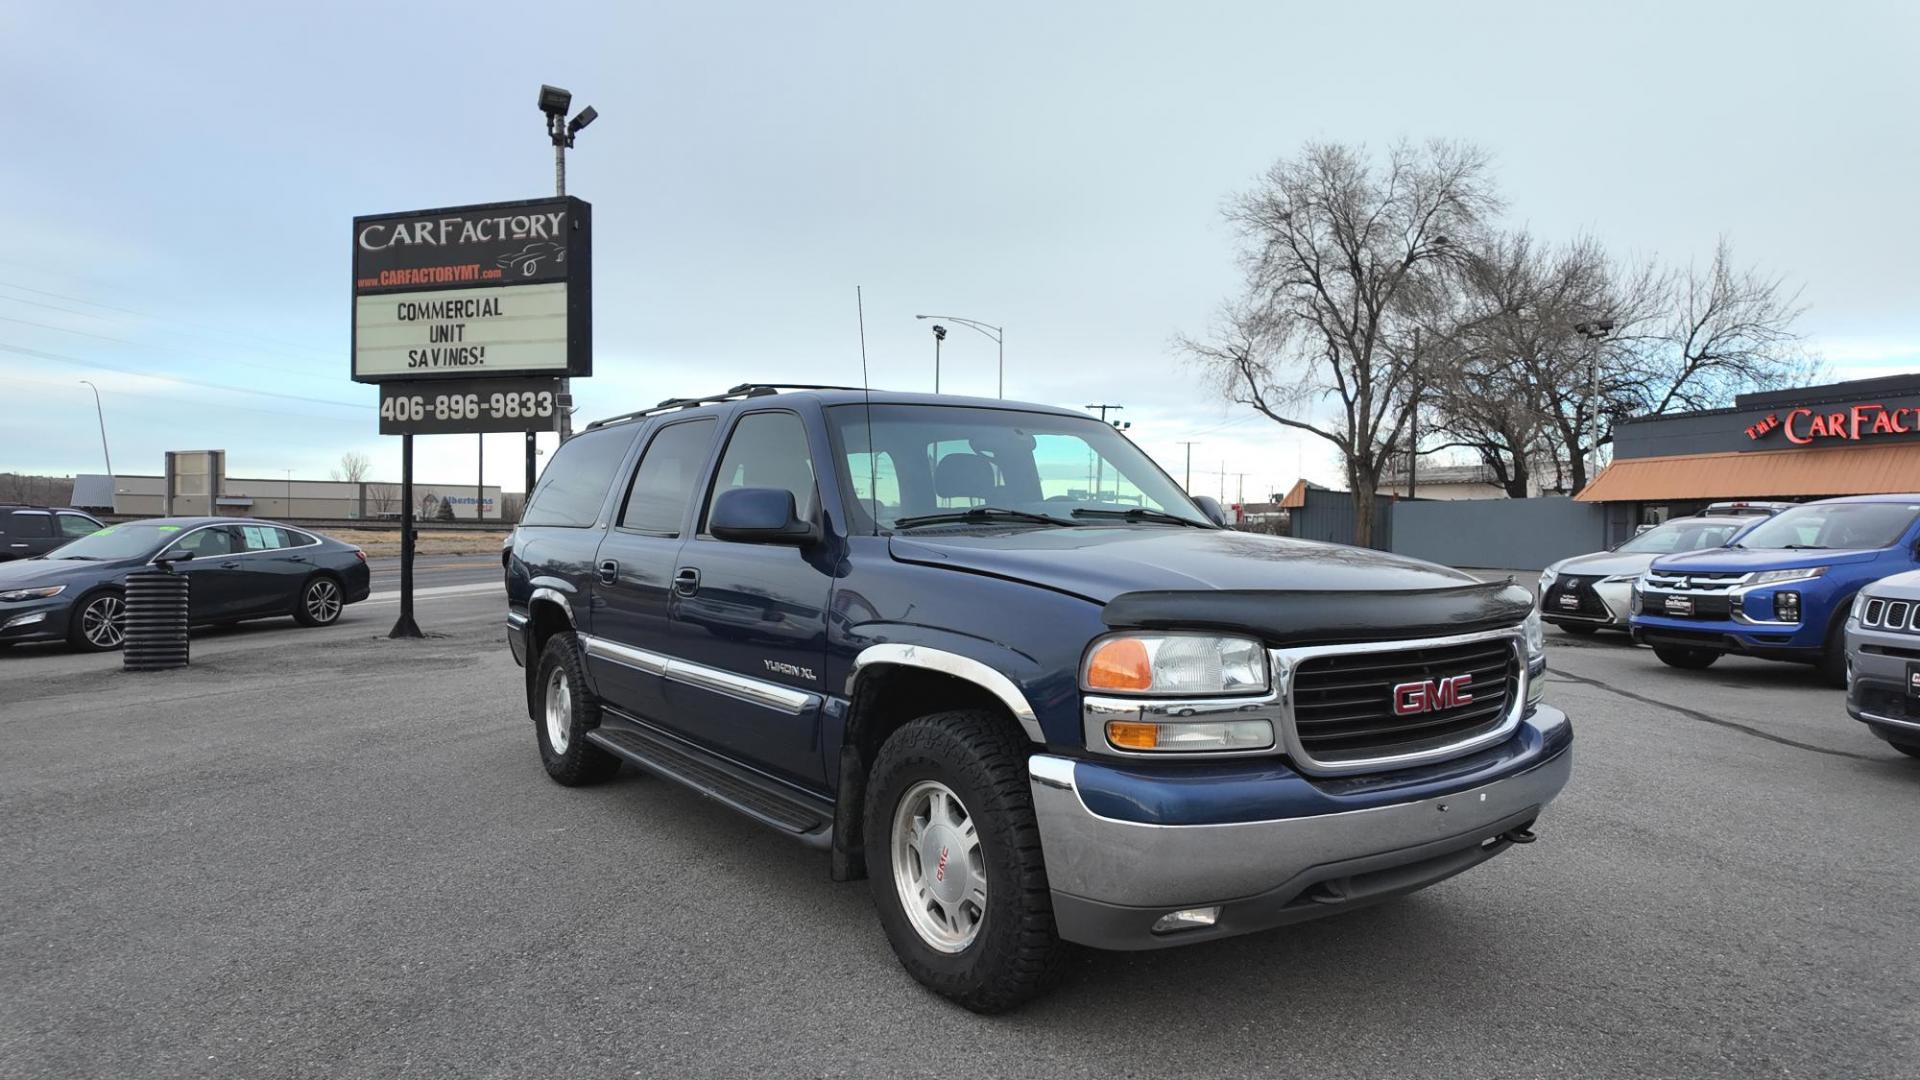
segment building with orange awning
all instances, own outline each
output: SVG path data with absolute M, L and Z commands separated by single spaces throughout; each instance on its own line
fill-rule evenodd
M 1920 373 L 1807 388 L 1740 395 L 1732 407 L 1627 420 L 1616 425 L 1613 460 L 1575 499 L 1607 505 L 1609 537 L 1629 536 L 1636 527 L 1698 512 L 1711 502 L 1731 500 L 1808 500 L 1849 495 L 1920 492 Z

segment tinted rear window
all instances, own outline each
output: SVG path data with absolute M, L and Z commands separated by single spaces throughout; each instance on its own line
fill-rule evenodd
M 561 446 L 541 477 L 521 524 L 536 526 L 586 527 L 594 524 L 622 460 L 631 444 L 634 430 L 631 426 L 620 426 L 586 433 L 575 437 Z
M 39 538 L 53 536 L 51 516 L 43 512 L 13 512 L 6 523 L 5 533 L 17 537 L 30 537 Z

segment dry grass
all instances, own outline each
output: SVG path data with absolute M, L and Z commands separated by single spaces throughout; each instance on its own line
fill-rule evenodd
M 508 531 L 421 531 L 417 532 L 416 553 L 422 555 L 456 555 L 475 554 L 498 555 Z M 328 536 L 363 548 L 371 557 L 391 557 L 400 555 L 400 534 L 398 530 L 369 530 L 343 529 L 327 531 Z

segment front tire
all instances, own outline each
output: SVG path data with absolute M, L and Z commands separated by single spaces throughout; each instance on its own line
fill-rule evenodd
M 1596 633 L 1598 628 L 1592 625 L 1584 624 L 1556 624 L 1562 632 L 1581 637 L 1588 637 Z
M 586 740 L 585 733 L 600 724 L 600 707 L 586 687 L 577 641 L 572 633 L 554 634 L 545 644 L 536 673 L 534 705 L 534 725 L 543 765 L 550 778 L 565 786 L 583 786 L 601 782 L 617 774 L 621 763 L 618 758 Z
M 294 614 L 296 621 L 306 627 L 317 627 L 330 625 L 338 620 L 344 608 L 344 592 L 337 579 L 326 575 L 320 575 L 311 579 L 303 586 Z
M 1683 670 L 1703 670 L 1712 666 L 1723 655 L 1715 650 L 1695 647 L 1655 646 L 1654 651 L 1658 659 L 1666 665 Z
M 973 1011 L 990 1014 L 1012 1008 L 1046 991 L 1062 973 L 1066 948 L 1057 935 L 1026 769 L 1027 750 L 1000 715 L 982 710 L 962 710 L 925 716 L 902 727 L 881 747 L 869 781 L 863 828 L 870 883 L 883 930 L 902 965 L 919 983 Z
M 1844 689 L 1848 686 L 1847 662 L 1844 635 L 1844 625 L 1837 626 L 1830 632 L 1829 637 L 1815 666 L 1822 680 L 1830 687 Z
M 85 652 L 98 652 L 118 650 L 123 647 L 125 638 L 126 607 L 124 597 L 119 591 L 110 589 L 100 591 L 82 598 L 73 609 L 68 637 L 69 643 L 74 649 Z

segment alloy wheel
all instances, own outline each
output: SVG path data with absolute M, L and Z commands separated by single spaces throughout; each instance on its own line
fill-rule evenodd
M 340 590 L 332 580 L 323 578 L 315 581 L 309 586 L 304 604 L 308 614 L 317 623 L 329 623 L 338 617 L 342 607 Z
M 960 953 L 975 941 L 986 913 L 987 885 L 984 856 L 973 817 L 953 790 L 937 780 L 923 780 L 908 789 L 897 805 L 892 828 L 893 872 L 898 897 L 911 925 L 928 946 L 943 953 Z
M 89 643 L 100 649 L 112 649 L 120 647 L 124 642 L 125 604 L 118 596 L 106 595 L 98 597 L 89 603 L 82 613 L 82 632 Z
M 565 669 L 556 666 L 549 677 L 545 697 L 545 725 L 549 744 L 555 756 L 564 756 L 568 751 L 572 721 L 571 694 L 570 684 Z

